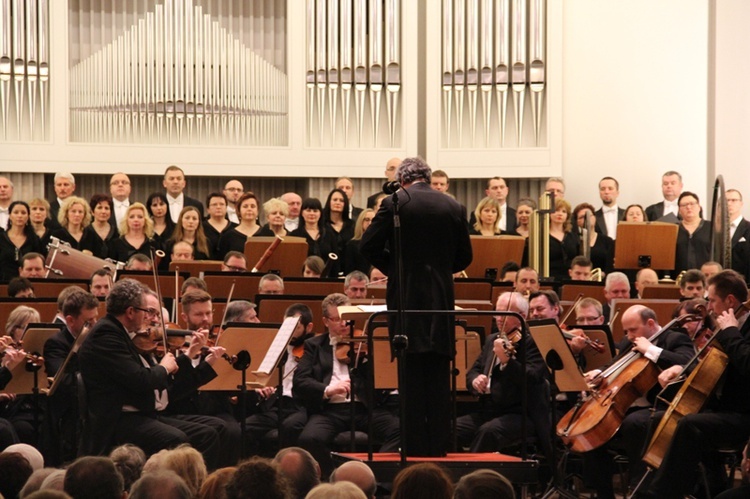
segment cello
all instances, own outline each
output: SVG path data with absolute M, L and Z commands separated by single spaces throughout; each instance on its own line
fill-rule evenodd
M 591 392 L 588 398 L 581 401 L 562 417 L 556 426 L 557 436 L 575 452 L 586 452 L 597 448 L 609 441 L 619 429 L 628 409 L 636 399 L 644 395 L 657 383 L 660 368 L 638 351 L 630 351 L 597 376 L 602 379 L 601 384 Z M 675 326 L 681 325 L 684 321 L 694 319 L 693 315 L 687 314 L 674 319 L 648 339 L 653 342 L 660 335 Z
M 705 339 L 705 343 L 677 377 L 675 383 L 679 383 L 684 378 L 684 383 L 672 400 L 655 431 L 642 459 L 648 465 L 654 469 L 659 468 L 670 444 L 678 422 L 683 416 L 700 412 L 704 406 L 723 374 L 729 362 L 727 355 L 717 346 L 712 345 L 720 329 L 718 326 L 713 329 L 713 333 Z M 737 316 L 750 310 L 750 300 L 739 305 L 734 311 Z M 685 372 L 697 361 L 699 362 L 685 380 Z

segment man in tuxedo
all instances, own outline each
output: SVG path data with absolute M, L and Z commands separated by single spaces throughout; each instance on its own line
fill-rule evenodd
M 623 217 L 626 211 L 622 208 L 618 207 L 617 200 L 619 196 L 619 183 L 614 177 L 603 177 L 599 183 L 599 193 L 602 203 L 602 207 L 595 212 L 596 225 L 599 232 L 616 240 L 617 224 Z
M 610 446 L 624 449 L 629 459 L 631 485 L 635 486 L 645 470 L 640 458 L 648 432 L 649 409 L 660 389 L 657 384 L 652 390 L 637 400 L 629 407 L 618 432 L 607 444 L 584 454 L 585 476 L 597 491 L 597 498 L 614 499 L 612 480 L 613 466 L 612 457 L 608 450 Z M 621 322 L 625 336 L 620 345 L 620 353 L 615 361 L 631 351 L 635 351 L 662 369 L 686 363 L 693 355 L 695 351 L 689 336 L 679 329 L 669 329 L 653 338 L 661 329 L 658 323 L 656 314 L 653 310 L 642 305 L 633 305 L 622 314 Z M 596 369 L 586 373 L 587 381 L 595 386 L 600 386 L 604 380 L 599 375 L 603 369 Z
M 383 200 L 380 210 L 363 236 L 360 245 L 362 255 L 388 276 L 387 301 L 389 310 L 454 310 L 453 274 L 465 269 L 472 261 L 472 252 L 465 210 L 457 201 L 430 188 L 431 168 L 420 158 L 407 158 L 401 163 L 396 176 L 402 187 L 398 193 Z M 406 316 L 400 330 L 396 329 L 395 317 L 389 320 L 391 338 L 396 335 L 409 336 L 405 359 L 405 378 L 407 382 L 400 395 L 406 399 L 407 437 L 407 451 L 410 455 L 439 456 L 447 452 L 450 429 L 450 360 L 454 354 L 454 319 L 449 316 Z M 403 275 L 399 276 L 397 271 L 399 259 L 394 244 L 394 196 L 400 200 L 401 252 Z M 405 291 L 405 303 L 399 303 L 399 279 L 403 279 Z
M 180 211 L 187 206 L 192 206 L 197 208 L 202 217 L 204 214 L 204 208 L 201 202 L 184 194 L 186 183 L 185 175 L 182 169 L 174 165 L 170 165 L 165 171 L 163 182 L 163 186 L 166 190 L 166 195 L 169 205 L 169 211 L 171 218 L 174 223 L 178 222 Z
M 236 203 L 244 192 L 244 186 L 239 180 L 233 179 L 226 183 L 222 192 L 226 196 L 227 202 L 227 218 L 231 223 L 239 224 L 239 220 L 238 216 Z
M 386 178 L 386 182 L 392 182 L 396 177 L 396 173 L 398 168 L 401 163 L 401 159 L 396 157 L 389 159 L 386 165 L 384 174 Z M 382 195 L 382 190 L 375 193 L 368 197 L 367 202 L 367 208 L 374 208 L 376 204 L 378 196 Z
M 130 206 L 131 182 L 129 178 L 126 174 L 119 172 L 111 176 L 110 183 L 110 192 L 113 203 L 113 208 L 109 222 L 115 227 L 119 226 L 124 217 L 128 207 Z
M 649 221 L 655 221 L 660 219 L 666 215 L 672 214 L 674 218 L 679 218 L 679 213 L 678 200 L 683 188 L 683 183 L 681 174 L 675 171 L 668 171 L 662 177 L 662 185 L 663 201 L 658 202 L 647 207 L 645 211 Z
M 76 379 L 78 364 L 75 356 L 68 362 L 65 373 L 58 373 L 72 349 L 76 340 L 84 330 L 90 328 L 97 320 L 99 303 L 94 295 L 72 285 L 59 295 L 64 296 L 60 312 L 65 325 L 44 343 L 43 353 L 47 375 L 52 377 L 62 376 L 61 382 L 56 392 L 48 398 L 47 437 L 47 462 L 53 465 L 58 465 L 75 458 L 77 446 L 78 402 Z
M 349 177 L 343 176 L 336 179 L 334 188 L 342 190 L 346 195 L 349 201 L 349 217 L 352 221 L 356 221 L 359 215 L 364 210 L 361 208 L 353 206 L 354 199 L 353 198 L 354 187 L 352 179 Z
M 54 188 L 56 196 L 55 199 L 50 202 L 50 212 L 51 224 L 54 228 L 59 227 L 58 215 L 61 205 L 66 199 L 74 194 L 76 186 L 74 177 L 71 173 L 65 172 L 57 172 L 54 177 Z
M 203 422 L 204 416 L 181 418 L 164 416 L 162 412 L 169 402 L 167 390 L 173 383 L 173 375 L 179 370 L 188 371 L 201 385 L 217 375 L 211 366 L 224 350 L 217 346 L 193 372 L 191 355 L 182 355 L 178 361 L 171 352 L 165 353 L 158 365 L 150 354 L 141 354 L 132 340 L 147 320 L 153 321 L 161 312 L 159 306 L 150 306 L 146 296 L 152 292 L 142 284 L 132 279 L 122 279 L 114 285 L 107 299 L 107 315 L 94 326 L 79 352 L 79 365 L 86 392 L 88 410 L 80 454 L 106 455 L 115 445 L 128 442 L 139 446 L 148 454 L 188 442 L 203 454 L 209 468 L 216 467 L 219 451 L 219 435 L 213 427 Z
M 691 492 L 698 476 L 697 465 L 704 459 L 722 448 L 742 449 L 750 435 L 750 377 L 750 324 L 747 314 L 736 317 L 734 312 L 748 299 L 748 289 L 742 276 L 731 270 L 725 270 L 711 277 L 708 282 L 708 308 L 715 316 L 719 329 L 715 339 L 728 358 L 723 380 L 708 401 L 706 411 L 685 415 L 677 423 L 671 443 L 649 489 L 649 497 L 669 499 L 684 497 Z M 663 386 L 679 375 L 683 367 L 678 365 L 663 371 L 659 376 L 659 382 Z
M 743 202 L 742 194 L 737 189 L 730 189 L 726 191 L 726 196 L 732 251 L 732 268 L 745 276 L 746 280 L 750 274 L 750 223 L 742 216 Z
M 304 344 L 304 352 L 294 372 L 292 392 L 294 397 L 305 405 L 309 419 L 299 437 L 299 446 L 309 451 L 321 465 L 325 477 L 334 469 L 330 454 L 330 447 L 336 435 L 351 428 L 352 422 L 359 431 L 368 431 L 368 416 L 367 405 L 372 406 L 372 423 L 375 434 L 372 438 L 383 443 L 380 450 L 384 452 L 393 452 L 398 449 L 399 435 L 398 418 L 378 401 L 369 399 L 369 371 L 371 363 L 349 356 L 342 358 L 334 354 L 336 347 L 349 332 L 349 326 L 339 315 L 338 307 L 351 304 L 346 295 L 336 293 L 326 296 L 322 303 L 322 316 L 327 332 L 306 340 Z M 355 404 L 353 422 L 351 418 L 351 403 Z
M 607 301 L 603 306 L 603 312 L 606 322 L 609 323 L 612 313 L 611 308 L 613 300 L 618 299 L 626 299 L 630 298 L 630 291 L 631 287 L 627 276 L 621 272 L 610 272 L 605 279 L 604 295 Z

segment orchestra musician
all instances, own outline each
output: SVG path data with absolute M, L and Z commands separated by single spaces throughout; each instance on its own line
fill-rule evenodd
M 270 386 L 256 390 L 261 398 L 259 405 L 259 412 L 246 418 L 246 447 L 252 451 L 257 451 L 261 441 L 270 431 L 279 427 L 278 417 L 280 410 L 282 417 L 282 428 L 279 437 L 279 448 L 283 448 L 296 445 L 298 437 L 307 421 L 307 412 L 304 406 L 292 396 L 293 376 L 304 350 L 303 342 L 313 336 L 313 315 L 309 307 L 303 304 L 298 303 L 289 306 L 285 312 L 284 317 L 299 317 L 299 321 L 293 333 L 285 354 L 280 361 L 283 365 L 282 384 L 283 388 L 282 397 L 272 396 L 277 393 L 277 386 Z
M 12 347 L 13 339 L 9 336 L 0 336 L 0 354 L 3 354 L 0 358 L 0 390 L 4 389 L 7 384 L 12 380 L 12 370 L 24 360 L 27 354 L 21 349 Z M 11 422 L 3 418 L 0 418 L 0 452 L 9 446 L 21 442 L 15 431 Z M 0 394 L 0 402 L 9 397 L 5 394 Z
M 615 448 L 625 450 L 630 466 L 630 485 L 635 486 L 645 470 L 640 458 L 647 435 L 649 413 L 648 409 L 652 404 L 659 389 L 657 386 L 649 392 L 647 397 L 641 397 L 628 408 L 618 434 L 607 444 L 584 454 L 585 477 L 596 490 L 598 499 L 614 499 L 614 491 L 612 485 L 613 461 L 608 449 Z M 686 363 L 693 355 L 695 351 L 689 336 L 679 329 L 670 329 L 662 333 L 653 342 L 649 339 L 660 330 L 656 314 L 653 310 L 642 305 L 635 305 L 628 308 L 622 315 L 621 322 L 625 337 L 620 345 L 619 354 L 613 361 L 613 363 L 632 351 L 638 352 L 662 369 Z M 598 387 L 604 379 L 598 376 L 605 368 L 588 371 L 585 378 L 593 386 Z
M 181 356 L 179 360 L 170 352 L 165 352 L 158 365 L 150 354 L 142 357 L 133 340 L 148 318 L 159 317 L 159 305 L 149 307 L 147 298 L 149 289 L 133 279 L 122 279 L 114 285 L 107 299 L 107 315 L 94 326 L 79 352 L 79 364 L 88 406 L 80 454 L 103 455 L 120 443 L 133 443 L 149 454 L 184 443 L 189 443 L 203 454 L 209 469 L 216 466 L 220 449 L 218 432 L 206 423 L 206 416 L 186 417 L 164 416 L 163 411 L 168 402 L 167 390 L 173 382 L 172 376 L 179 370 L 192 368 L 190 356 Z M 199 366 L 201 381 L 206 382 L 217 375 L 210 366 L 224 350 L 216 347 Z
M 76 376 L 79 370 L 75 354 L 65 367 L 65 372 L 59 374 L 62 379 L 56 391 L 48 397 L 48 411 L 45 420 L 47 455 L 46 462 L 53 465 L 58 465 L 75 459 L 78 445 L 78 394 Z M 47 376 L 56 377 L 70 353 L 77 338 L 97 321 L 99 302 L 94 295 L 77 287 L 71 286 L 64 299 L 61 309 L 61 314 L 66 324 L 45 342 L 43 352 Z
M 358 362 L 348 354 L 351 350 L 348 345 L 341 345 L 349 331 L 349 326 L 339 315 L 338 306 L 351 305 L 349 300 L 344 294 L 334 293 L 327 296 L 322 303 L 323 322 L 328 332 L 305 341 L 303 354 L 294 373 L 292 391 L 294 396 L 306 406 L 309 419 L 298 439 L 299 446 L 309 451 L 320 464 L 324 477 L 332 471 L 333 465 L 330 455 L 330 448 L 336 435 L 351 428 L 353 422 L 358 431 L 368 431 L 368 412 L 365 404 L 373 403 L 372 420 L 376 440 L 383 443 L 380 452 L 396 452 L 399 442 L 399 423 L 395 415 L 383 406 L 388 400 L 381 404 L 368 400 L 369 362 Z M 351 419 L 351 403 L 355 404 L 354 423 Z M 342 347 L 344 355 L 340 359 L 335 353 L 341 353 L 337 347 Z
M 726 354 L 729 360 L 724 379 L 707 403 L 707 409 L 697 414 L 684 415 L 678 422 L 670 445 L 648 491 L 647 497 L 680 498 L 691 492 L 697 477 L 696 468 L 702 459 L 721 448 L 741 449 L 750 437 L 750 338 L 750 322 L 745 309 L 740 306 L 748 300 L 748 289 L 741 275 L 731 270 L 725 270 L 711 277 L 708 282 L 708 310 L 715 316 L 718 327 L 715 340 Z M 675 366 L 660 373 L 659 382 L 665 384 L 680 374 L 682 366 Z
M 529 434 L 536 430 L 536 435 L 542 443 L 541 447 L 546 451 L 551 450 L 548 406 L 547 371 L 539 350 L 535 347 L 530 336 L 520 339 L 520 323 L 516 317 L 495 316 L 498 332 L 488 336 L 481 353 L 465 376 L 471 393 L 483 399 L 482 410 L 459 417 L 456 423 L 457 438 L 461 447 L 468 447 L 470 452 L 495 452 L 517 442 L 520 437 L 523 418 L 527 418 Z M 526 317 L 528 310 L 528 303 L 522 294 L 515 292 L 507 292 L 500 295 L 494 310 L 516 312 Z M 520 361 L 514 355 L 515 347 L 514 340 L 525 342 L 527 355 L 525 374 Z M 528 413 L 523 415 L 521 382 L 523 375 L 527 377 Z M 535 425 L 535 420 L 542 420 L 545 424 Z

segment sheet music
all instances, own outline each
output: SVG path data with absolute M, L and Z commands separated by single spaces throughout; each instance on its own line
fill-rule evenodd
M 284 320 L 281 326 L 257 371 L 253 371 L 256 373 L 270 374 L 275 368 L 287 346 L 296 327 L 299 321 L 299 317 L 289 317 Z

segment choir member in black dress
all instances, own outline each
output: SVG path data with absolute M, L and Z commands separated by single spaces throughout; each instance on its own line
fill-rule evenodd
M 29 202 L 30 210 L 30 221 L 36 235 L 39 237 L 40 241 L 48 241 L 52 225 L 52 221 L 50 218 L 50 205 L 47 200 L 40 198 L 34 198 Z M 44 246 L 42 253 L 46 255 L 47 251 Z
M 308 256 L 317 256 L 327 261 L 331 252 L 336 252 L 337 246 L 337 238 L 332 228 L 324 222 L 321 216 L 322 212 L 322 207 L 320 201 L 316 198 L 308 198 L 303 201 L 301 209 L 301 216 L 302 220 L 298 228 L 290 233 L 291 236 L 304 237 L 308 244 Z
M 68 196 L 60 207 L 58 215 L 59 228 L 53 230 L 50 234 L 52 237 L 56 237 L 76 249 L 81 249 L 80 245 L 85 228 L 90 225 L 92 218 L 91 210 L 87 202 L 82 198 L 75 196 Z
M 370 263 L 362 256 L 359 247 L 362 236 L 369 226 L 375 214 L 374 210 L 368 208 L 362 211 L 359 215 L 356 222 L 353 238 L 347 242 L 345 249 L 344 262 L 344 274 L 348 274 L 356 270 L 368 274 L 371 267 Z
M 248 238 L 256 235 L 260 228 L 257 222 L 258 214 L 258 199 L 253 193 L 248 191 L 243 194 L 239 199 L 237 203 L 238 209 L 238 215 L 240 219 L 240 224 L 225 232 L 221 236 L 219 242 L 219 252 L 215 257 L 222 259 L 230 251 L 238 251 L 244 254 L 245 244 Z
M 522 198 L 517 202 L 516 214 L 517 226 L 515 230 L 517 234 L 528 239 L 529 233 L 529 224 L 533 213 L 537 208 L 536 202 L 529 198 Z
M 154 241 L 156 247 L 160 248 L 164 248 L 172 235 L 175 225 L 170 216 L 168 202 L 165 194 L 160 192 L 150 194 L 147 200 L 146 205 L 149 215 L 153 223 L 153 235 L 151 236 Z
M 630 204 L 625 210 L 623 216 L 622 221 L 631 222 L 644 222 L 649 221 L 645 211 L 641 205 L 637 204 Z
M 587 214 L 589 225 L 591 228 L 589 234 L 590 260 L 592 261 L 593 267 L 601 269 L 604 274 L 608 273 L 613 270 L 614 260 L 614 240 L 600 232 L 596 224 L 596 220 L 594 207 L 588 203 L 581 203 L 574 208 L 573 217 L 576 222 L 574 232 L 580 237 L 580 229 L 584 227 Z
M 568 278 L 568 270 L 570 266 L 570 262 L 579 252 L 579 248 L 578 239 L 572 231 L 571 215 L 571 207 L 569 203 L 563 199 L 557 199 L 555 203 L 555 210 L 550 216 L 549 249 L 550 276 L 560 281 Z
M 712 228 L 710 222 L 702 219 L 702 211 L 698 196 L 691 192 L 685 191 L 678 197 L 678 206 L 681 219 L 678 232 L 675 261 L 675 276 L 684 270 L 700 268 L 703 264 L 711 259 L 711 250 L 710 245 Z
M 208 216 L 203 222 L 203 230 L 208 241 L 211 258 L 218 259 L 218 246 L 219 240 L 222 234 L 237 225 L 227 219 L 227 197 L 223 194 L 218 192 L 214 192 L 207 195 L 206 202 Z
M 127 209 L 123 220 L 119 228 L 120 236 L 112 241 L 109 247 L 109 258 L 119 262 L 127 262 L 132 255 L 138 253 L 151 257 L 151 249 L 154 244 L 152 237 L 153 233 L 153 221 L 148 217 L 146 207 L 141 203 L 136 202 L 131 204 Z
M 174 244 L 181 241 L 189 243 L 193 248 L 193 260 L 205 260 L 209 259 L 210 251 L 208 242 L 203 231 L 201 212 L 194 206 L 185 206 L 181 211 L 178 217 L 178 221 L 171 236 L 164 249 L 166 255 L 159 264 L 161 269 L 168 270 Z
M 354 236 L 354 223 L 349 217 L 349 200 L 345 193 L 339 189 L 333 189 L 329 194 L 322 212 L 322 217 L 326 226 L 332 230 L 337 239 L 337 247 L 335 251 L 340 257 L 343 256 L 346 243 Z
M 470 235 L 494 236 L 501 235 L 502 232 L 499 226 L 500 218 L 500 206 L 497 200 L 492 197 L 484 197 L 477 205 L 474 211 L 475 222 L 469 230 Z
M 256 235 L 269 237 L 278 236 L 283 237 L 287 235 L 287 231 L 284 223 L 289 213 L 289 206 L 286 202 L 279 198 L 272 198 L 264 203 L 263 207 L 266 223 Z
M 119 234 L 114 224 L 110 221 L 113 208 L 112 198 L 105 194 L 96 194 L 91 197 L 89 205 L 93 215 L 93 222 L 85 228 L 80 244 L 80 249 L 102 259 L 107 258 L 109 245 Z
M 30 223 L 30 206 L 24 201 L 14 201 L 9 206 L 9 219 L 6 231 L 0 231 L 0 271 L 2 275 L 2 281 L 6 282 L 19 275 L 20 261 L 24 254 L 31 252 L 40 253 L 42 248 L 41 242 Z

